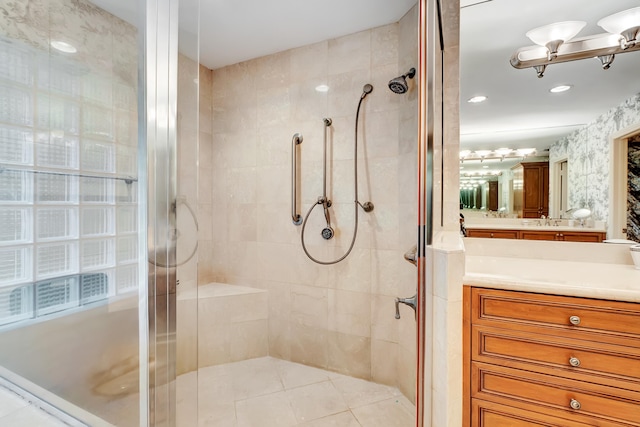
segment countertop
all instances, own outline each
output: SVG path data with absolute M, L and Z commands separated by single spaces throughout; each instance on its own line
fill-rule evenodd
M 464 284 L 474 286 L 510 290 L 635 302 L 640 302 L 640 270 L 634 267 L 627 245 L 614 245 L 591 243 L 553 242 L 537 242 L 515 241 L 493 242 L 500 239 L 465 239 L 466 250 Z

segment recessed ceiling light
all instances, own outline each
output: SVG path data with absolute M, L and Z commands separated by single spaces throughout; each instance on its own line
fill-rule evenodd
M 486 165 L 483 166 L 484 169 L 488 169 L 490 167 Z
M 57 40 L 53 40 L 49 43 L 53 48 L 61 52 L 66 53 L 76 53 L 77 49 L 72 45 L 66 42 Z
M 564 92 L 570 90 L 572 86 L 568 85 L 560 85 L 550 89 L 550 92 L 555 93 L 559 93 Z
M 315 89 L 318 92 L 328 92 L 329 90 L 329 86 L 324 84 L 323 84 L 316 86 Z
M 481 95 L 477 96 L 475 96 L 469 99 L 467 102 L 472 103 L 479 103 L 483 102 L 487 100 L 487 96 Z

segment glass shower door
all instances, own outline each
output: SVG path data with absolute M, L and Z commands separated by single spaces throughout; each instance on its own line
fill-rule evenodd
M 56 417 L 70 422 L 77 419 L 89 425 L 138 426 L 141 418 L 139 384 L 140 349 L 139 318 L 139 294 L 146 284 L 145 221 L 138 221 L 145 208 L 140 195 L 147 181 L 138 164 L 145 153 L 138 148 L 139 78 L 140 64 L 138 18 L 136 8 L 116 16 L 90 1 L 49 0 L 40 2 L 3 2 L 0 18 L 0 344 L 0 395 L 9 396 L 0 415 L 0 425 L 34 425 L 49 412 L 51 425 L 57 425 Z

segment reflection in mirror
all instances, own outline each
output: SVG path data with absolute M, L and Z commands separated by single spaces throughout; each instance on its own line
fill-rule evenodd
M 504 0 L 494 0 L 489 2 L 463 1 L 461 12 L 461 107 L 460 204 L 469 225 L 475 217 L 505 217 L 517 219 L 551 217 L 560 225 L 567 225 L 575 210 L 587 208 L 592 212 L 587 224 L 607 230 L 607 237 L 637 240 L 639 200 L 632 183 L 637 182 L 637 157 L 629 143 L 640 131 L 640 75 L 637 70 L 640 52 L 632 49 L 615 55 L 615 61 L 605 64 L 592 58 L 559 63 L 549 62 L 539 79 L 534 68 L 516 69 L 508 62 L 517 50 L 535 45 L 526 35 L 529 30 L 560 21 L 583 21 L 587 24 L 572 41 L 568 40 L 558 48 L 558 59 L 586 38 L 618 41 L 620 37 L 608 34 L 596 24 L 600 19 L 637 6 L 637 1 L 622 0 L 592 3 L 588 9 L 581 0 L 554 1 L 550 0 L 513 2 Z M 537 170 L 526 163 L 547 163 L 546 171 Z M 540 52 L 541 61 L 547 62 L 546 48 L 538 47 L 532 52 Z M 527 153 L 517 150 L 528 149 Z

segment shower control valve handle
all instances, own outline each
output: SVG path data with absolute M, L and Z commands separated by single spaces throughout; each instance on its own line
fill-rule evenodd
M 328 208 L 332 206 L 332 201 L 327 198 L 323 196 L 319 196 L 316 203 L 320 205 L 322 205 L 326 208 Z
M 374 210 L 374 206 L 372 202 L 369 201 L 364 203 L 364 204 L 357 201 L 357 203 L 361 206 L 364 211 L 368 213 Z

